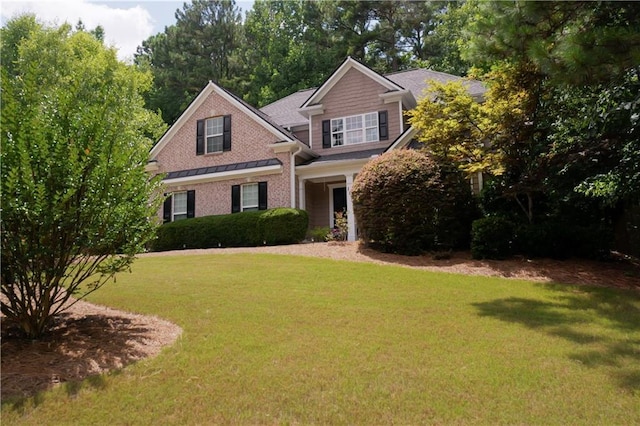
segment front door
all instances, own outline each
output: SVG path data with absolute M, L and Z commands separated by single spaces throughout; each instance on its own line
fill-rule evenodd
M 332 213 L 333 211 L 331 226 L 335 226 L 335 213 L 345 213 L 347 209 L 347 198 L 346 187 L 334 187 L 333 190 L 333 202 Z

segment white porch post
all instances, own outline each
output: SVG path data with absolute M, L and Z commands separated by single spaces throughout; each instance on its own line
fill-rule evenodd
M 298 208 L 302 210 L 306 210 L 306 197 L 305 188 L 306 180 L 304 179 L 299 179 L 298 194 Z
M 351 194 L 351 189 L 353 182 L 353 176 L 354 175 L 350 174 L 345 176 L 346 180 L 347 209 L 348 229 L 348 241 L 356 241 L 356 230 L 355 217 L 353 211 L 353 204 Z

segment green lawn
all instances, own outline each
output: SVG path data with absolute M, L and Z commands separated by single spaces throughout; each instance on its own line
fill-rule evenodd
M 278 255 L 215 254 L 192 256 L 149 257 L 138 260 L 132 270 L 94 294 L 91 301 L 130 311 L 156 315 L 179 324 L 185 330 L 179 340 L 156 357 L 80 384 L 69 384 L 21 403 L 2 405 L 2 424 L 362 424 L 640 424 L 640 293 L 428 272 L 406 268 Z

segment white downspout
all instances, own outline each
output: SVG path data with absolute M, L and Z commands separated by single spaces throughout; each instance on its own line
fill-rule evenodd
M 298 154 L 302 151 L 303 147 L 299 146 L 298 150 L 291 154 L 290 165 L 290 183 L 291 191 L 290 189 L 291 204 L 291 208 L 296 208 L 296 200 L 295 177 L 295 159 Z

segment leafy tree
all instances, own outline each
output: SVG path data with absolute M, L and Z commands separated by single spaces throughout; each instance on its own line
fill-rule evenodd
M 246 63 L 248 70 L 247 83 L 243 98 L 253 105 L 261 106 L 272 102 L 298 90 L 320 85 L 329 74 L 345 57 L 337 58 L 332 52 L 332 48 L 327 32 L 322 26 L 322 14 L 315 2 L 300 1 L 264 1 L 258 0 L 247 14 L 244 26 L 246 46 L 253 46 L 246 52 Z
M 148 202 L 160 187 L 157 179 L 150 180 L 144 169 L 151 143 L 164 129 L 161 118 L 144 109 L 141 93 L 151 87 L 150 75 L 118 61 L 115 50 L 106 47 L 89 33 L 72 31 L 68 24 L 54 29 L 43 26 L 29 15 L 10 20 L 1 31 L 1 55 L 12 60 L 4 63 L 1 70 L 3 94 L 1 125 L 2 230 L 1 243 L 2 268 L 1 287 L 4 298 L 1 308 L 8 321 L 15 321 L 27 337 L 39 338 L 51 327 L 53 317 L 103 285 L 118 272 L 127 268 L 154 233 L 155 225 L 151 220 L 158 208 L 158 202 Z
M 525 89 L 531 85 L 530 81 L 536 75 L 512 66 L 503 65 L 495 68 L 485 76 L 488 86 L 483 103 L 473 99 L 466 89 L 464 83 L 444 83 L 430 82 L 431 93 L 420 101 L 415 109 L 409 112 L 409 122 L 421 131 L 418 138 L 424 145 L 424 149 L 430 152 L 443 162 L 451 162 L 470 176 L 479 172 L 500 178 L 503 183 L 502 194 L 517 202 L 529 222 L 533 221 L 535 196 L 542 191 L 542 184 L 545 173 L 544 151 L 534 136 L 537 130 L 533 127 L 540 100 Z
M 176 24 L 165 28 L 165 32 L 152 36 L 143 42 L 135 56 L 135 63 L 152 71 L 154 76 L 154 86 L 147 96 L 147 106 L 153 110 L 161 109 L 164 120 L 168 123 L 173 123 L 188 104 L 206 84 L 209 80 L 213 80 L 232 90 L 235 88 L 237 66 L 233 61 L 234 53 L 242 39 L 242 29 L 240 13 L 233 0 L 193 0 L 191 4 L 185 3 L 182 10 L 176 10 Z

